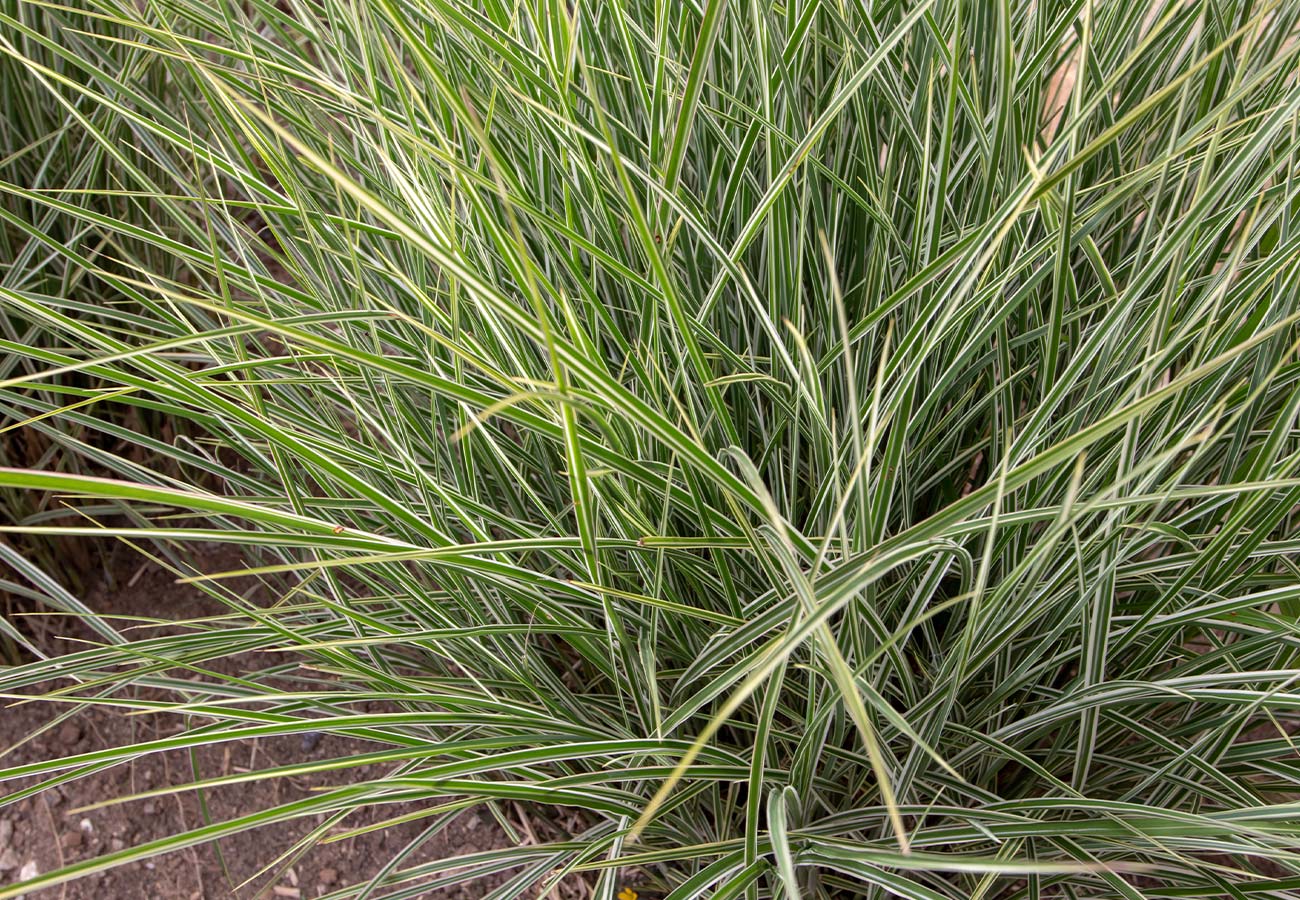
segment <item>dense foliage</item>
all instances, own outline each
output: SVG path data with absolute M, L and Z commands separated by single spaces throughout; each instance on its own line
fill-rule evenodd
M 582 876 L 607 900 L 634 867 L 655 896 L 733 898 L 1283 897 L 1300 888 L 1300 761 L 1290 735 L 1300 720 L 1296 517 L 1300 502 L 1300 4 L 1243 0 L 852 0 L 848 2 L 331 0 L 2 0 L 0 62 L 8 115 L 0 125 L 0 426 L 47 449 L 0 474 L 15 533 L 130 536 L 137 542 L 235 541 L 284 601 L 262 608 L 229 591 L 222 573 L 197 573 L 230 614 L 148 638 L 95 619 L 104 646 L 0 670 L 0 693 L 53 693 L 50 703 L 145 708 L 128 686 L 168 691 L 183 736 L 0 770 L 52 784 L 170 748 L 314 730 L 366 739 L 372 752 L 306 764 L 339 772 L 339 788 L 1 888 L 2 898 L 238 831 L 327 812 L 315 840 L 372 803 L 422 810 L 432 835 L 461 809 L 500 800 L 582 809 L 586 829 L 563 842 L 389 869 L 332 897 L 402 897 L 511 868 L 500 898 Z M 251 650 L 294 650 L 225 683 L 194 674 L 218 658 Z M 92 616 L 30 562 L 12 580 L 34 599 Z M 379 764 L 387 777 L 351 782 L 348 767 Z M 282 770 L 226 776 L 253 789 Z

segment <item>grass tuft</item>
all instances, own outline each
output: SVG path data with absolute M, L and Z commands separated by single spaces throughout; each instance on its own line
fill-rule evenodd
M 7 550 L 26 596 L 92 618 L 104 645 L 0 670 L 0 694 L 175 715 L 178 736 L 0 770 L 53 785 L 164 750 L 311 731 L 364 739 L 366 755 L 313 758 L 294 772 L 337 772 L 337 787 L 0 888 L 3 899 L 238 832 L 325 814 L 309 842 L 346 835 L 355 809 L 389 805 L 442 828 L 452 811 L 503 803 L 578 810 L 583 831 L 502 854 L 392 866 L 331 898 L 400 898 L 510 870 L 492 898 L 523 897 L 584 873 L 599 900 L 612 900 L 634 868 L 651 897 L 691 898 L 1139 898 L 1288 896 L 1300 883 L 1297 512 L 1300 508 L 1300 7 L 1293 3 L 940 0 L 786 4 L 263 0 L 0 0 L 0 69 L 11 114 L 0 126 L 0 426 L 45 450 L 0 470 L 10 534 L 245 544 L 248 566 L 236 572 L 182 572 L 229 607 L 166 638 L 121 633 Z M 245 651 L 273 652 L 265 669 L 213 682 L 211 662 Z M 228 588 L 232 574 L 262 577 L 283 599 L 258 607 Z M 254 787 L 286 774 L 270 768 L 221 779 Z M 378 764 L 388 776 L 356 781 L 347 770 Z M 166 691 L 167 702 L 135 700 L 137 686 Z

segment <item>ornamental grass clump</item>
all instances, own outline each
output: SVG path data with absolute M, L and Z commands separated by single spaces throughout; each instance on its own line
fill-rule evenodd
M 62 499 L 4 527 L 11 534 L 127 538 L 139 545 L 232 542 L 246 549 L 242 569 L 189 573 L 229 611 L 150 637 L 96 618 L 103 644 L 0 670 L 2 693 L 175 716 L 179 736 L 0 769 L 0 779 L 38 778 L 0 803 L 165 750 L 310 731 L 364 741 L 329 743 L 292 773 L 332 773 L 336 786 L 282 805 L 271 801 L 275 767 L 200 780 L 266 792 L 266 808 L 0 887 L 5 898 L 240 832 L 316 817 L 303 846 L 346 832 L 356 809 L 376 807 L 426 823 L 417 845 L 465 810 L 514 800 L 542 819 L 564 807 L 567 839 L 418 864 L 404 846 L 370 883 L 337 888 L 331 898 L 401 898 L 508 872 L 491 897 L 521 897 L 584 879 L 605 900 L 629 883 L 653 898 L 1065 898 L 1284 897 L 1300 886 L 1298 512 L 1300 508 L 1300 6 L 1292 2 L 983 0 L 751 3 L 170 0 L 3 0 L 0 56 L 45 133 L 0 128 L 0 292 L 9 358 L 0 387 L 5 434 L 40 433 L 52 448 L 41 466 L 0 470 L 0 489 Z M 257 575 L 281 600 L 256 604 L 230 589 L 231 574 Z M 258 650 L 267 666 L 216 680 L 214 662 Z M 122 426 L 134 414 L 186 438 Z

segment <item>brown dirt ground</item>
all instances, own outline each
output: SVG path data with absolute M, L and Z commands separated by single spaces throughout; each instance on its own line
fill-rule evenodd
M 155 788 L 205 777 L 344 754 L 346 738 L 326 736 L 315 745 L 297 736 L 203 746 L 192 759 L 183 751 L 154 754 L 0 808 L 0 885 L 15 883 L 23 870 L 40 872 L 202 825 L 204 817 L 196 791 L 86 810 L 81 809 L 113 798 Z M 27 896 L 52 900 L 254 898 L 316 898 L 368 879 L 418 835 L 427 823 L 410 822 L 313 848 L 286 867 L 270 866 L 321 819 L 309 819 L 238 834 L 220 841 L 129 864 Z M 0 705 L 0 768 L 177 734 L 183 727 L 174 717 L 128 716 L 103 708 L 86 710 L 61 724 L 50 724 L 63 709 L 37 702 Z M 125 546 L 108 548 L 98 579 L 90 578 L 82 598 L 90 608 L 109 616 L 141 616 L 180 620 L 223 612 L 220 604 Z M 577 823 L 533 818 L 525 809 L 510 804 L 497 811 L 516 833 L 511 836 L 498 818 L 476 809 L 463 811 L 448 827 L 418 847 L 405 865 L 567 836 Z M 206 791 L 209 820 L 221 821 L 304 796 L 323 785 L 375 777 L 375 772 L 344 770 L 348 773 L 270 780 Z M 39 634 L 48 653 L 79 648 L 77 622 L 34 616 L 25 620 L 28 632 Z M 421 896 L 438 900 L 482 898 L 509 878 L 509 873 L 459 886 L 425 891 Z M 239 551 L 225 546 L 198 550 L 197 565 L 206 572 L 239 567 Z M 360 809 L 346 824 L 356 828 L 415 808 Z M 588 897 L 588 884 L 576 879 L 550 895 L 560 900 Z M 29 781 L 4 784 L 0 798 L 26 786 Z M 234 656 L 226 663 L 236 669 L 242 661 Z

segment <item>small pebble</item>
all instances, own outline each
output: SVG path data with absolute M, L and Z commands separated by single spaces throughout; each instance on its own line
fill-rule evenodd
M 94 832 L 94 824 L 87 818 L 82 818 L 79 823 L 79 827 L 83 832 L 90 834 Z
M 68 721 L 61 726 L 58 732 L 58 739 L 63 743 L 68 745 L 75 744 L 82 738 L 82 730 L 80 725 L 73 721 Z
M 13 829 L 13 823 L 6 819 L 0 819 L 0 850 L 7 848 L 12 837 Z
M 320 870 L 318 874 L 318 882 L 324 885 L 332 885 L 338 880 L 338 874 L 335 868 L 328 867 Z
M 125 849 L 125 842 L 119 838 L 113 838 L 110 842 L 110 847 L 112 851 L 119 851 Z
M 18 859 L 15 851 L 11 848 L 5 848 L 0 854 L 0 872 L 10 871 L 18 867 Z
M 62 839 L 62 843 L 65 849 L 74 850 L 81 846 L 83 839 L 83 834 L 79 831 L 71 831 L 64 834 Z
M 144 815 L 151 816 L 155 815 L 158 811 L 156 803 L 152 801 L 146 801 L 141 808 Z
M 35 860 L 30 860 L 22 866 L 18 876 L 18 881 L 25 881 L 37 877 L 40 873 L 38 865 Z

